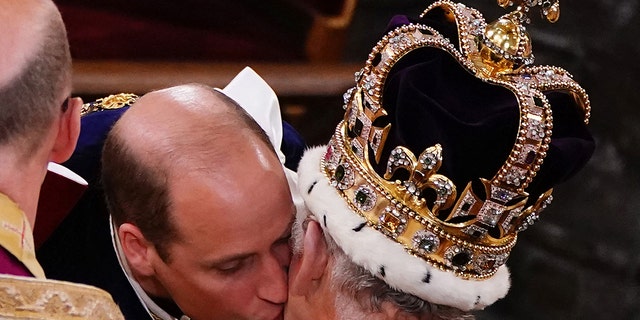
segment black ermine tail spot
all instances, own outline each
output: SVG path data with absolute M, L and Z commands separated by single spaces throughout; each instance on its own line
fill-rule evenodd
M 383 277 L 385 277 L 385 275 L 386 275 L 384 266 L 381 266 L 379 270 L 380 275 Z
M 310 194 L 314 188 L 318 181 L 314 181 L 308 189 L 308 194 Z
M 326 215 L 323 215 L 323 222 L 326 229 L 327 227 L 327 220 Z
M 422 282 L 426 283 L 430 283 L 431 277 L 431 273 L 428 271 L 425 276 L 422 280 Z
M 367 223 L 365 222 L 363 222 L 363 223 L 356 227 L 352 229 L 353 231 L 358 232 L 362 230 Z

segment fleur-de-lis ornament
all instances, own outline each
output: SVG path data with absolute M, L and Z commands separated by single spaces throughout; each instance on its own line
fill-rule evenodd
M 440 168 L 442 161 L 442 148 L 439 143 L 424 150 L 417 159 L 411 151 L 403 146 L 399 146 L 393 149 L 387 163 L 387 168 L 383 178 L 388 180 L 392 178 L 393 174 L 400 168 L 406 169 L 409 173 L 409 177 L 403 181 L 398 180 L 399 189 L 403 189 L 406 193 L 405 200 L 411 199 L 417 206 L 425 206 L 425 199 L 420 197 L 425 189 L 430 188 L 434 190 L 436 194 L 436 199 L 431 211 L 437 214 L 438 209 L 445 209 L 450 207 L 456 199 L 456 191 L 455 186 L 451 180 L 444 176 L 436 173 Z

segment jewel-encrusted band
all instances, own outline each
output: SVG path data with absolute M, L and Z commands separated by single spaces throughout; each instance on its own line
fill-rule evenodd
M 423 208 L 418 207 L 412 202 L 397 199 L 396 184 L 369 173 L 374 172 L 371 168 L 361 169 L 368 166 L 359 158 L 349 151 L 351 147 L 345 138 L 345 126 L 342 122 L 336 129 L 321 163 L 321 169 L 352 210 L 367 219 L 369 225 L 405 247 L 408 252 L 425 260 L 440 270 L 453 272 L 462 278 L 483 279 L 492 276 L 505 261 L 517 238 L 515 233 L 501 240 L 501 245 L 481 245 L 468 242 L 457 236 L 443 225 L 437 218 L 425 213 Z

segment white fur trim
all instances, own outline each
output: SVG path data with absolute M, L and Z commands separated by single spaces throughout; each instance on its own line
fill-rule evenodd
M 334 188 L 321 170 L 320 161 L 326 151 L 326 146 L 309 149 L 305 153 L 298 167 L 299 188 L 306 205 L 322 226 L 323 230 L 329 234 L 342 249 L 353 261 L 381 279 L 394 288 L 417 296 L 432 303 L 451 306 L 465 311 L 482 309 L 505 296 L 510 287 L 509 272 L 505 265 L 501 266 L 493 277 L 483 280 L 466 280 L 456 276 L 452 273 L 439 270 L 421 259 L 407 253 L 402 246 L 373 228 L 365 227 L 357 232 L 353 230 L 367 220 L 353 212 Z M 384 267 L 385 277 L 380 274 L 380 267 Z M 428 283 L 422 281 L 428 277 Z

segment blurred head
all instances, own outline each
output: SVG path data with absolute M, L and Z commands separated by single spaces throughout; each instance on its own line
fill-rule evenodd
M 137 101 L 115 125 L 106 142 L 103 154 L 103 180 L 109 208 L 116 225 L 123 250 L 134 277 L 149 295 L 173 300 L 184 313 L 194 319 L 280 319 L 287 296 L 286 273 L 290 258 L 288 242 L 294 209 L 281 165 L 263 131 L 237 104 L 220 93 L 199 85 L 186 85 L 149 93 Z
M 354 320 L 393 319 L 413 319 L 450 320 L 475 319 L 471 314 L 447 306 L 437 305 L 395 289 L 363 268 L 355 264 L 334 241 L 329 234 L 323 232 L 320 222 L 306 212 L 299 212 L 292 230 L 293 256 L 289 277 L 289 296 L 284 318 L 288 320 L 305 319 L 350 319 Z
M 0 0 L 0 7 L 0 47 L 4 49 L 0 55 L 0 140 L 0 147 L 3 151 L 3 158 L 20 165 L 31 164 L 29 160 L 36 158 L 46 165 L 47 161 L 63 162 L 72 154 L 79 131 L 79 113 L 82 102 L 78 99 L 69 99 L 71 88 L 71 61 L 65 28 L 58 10 L 50 0 L 26 0 L 22 1 Z M 6 159 L 8 154 L 12 154 L 12 159 Z

